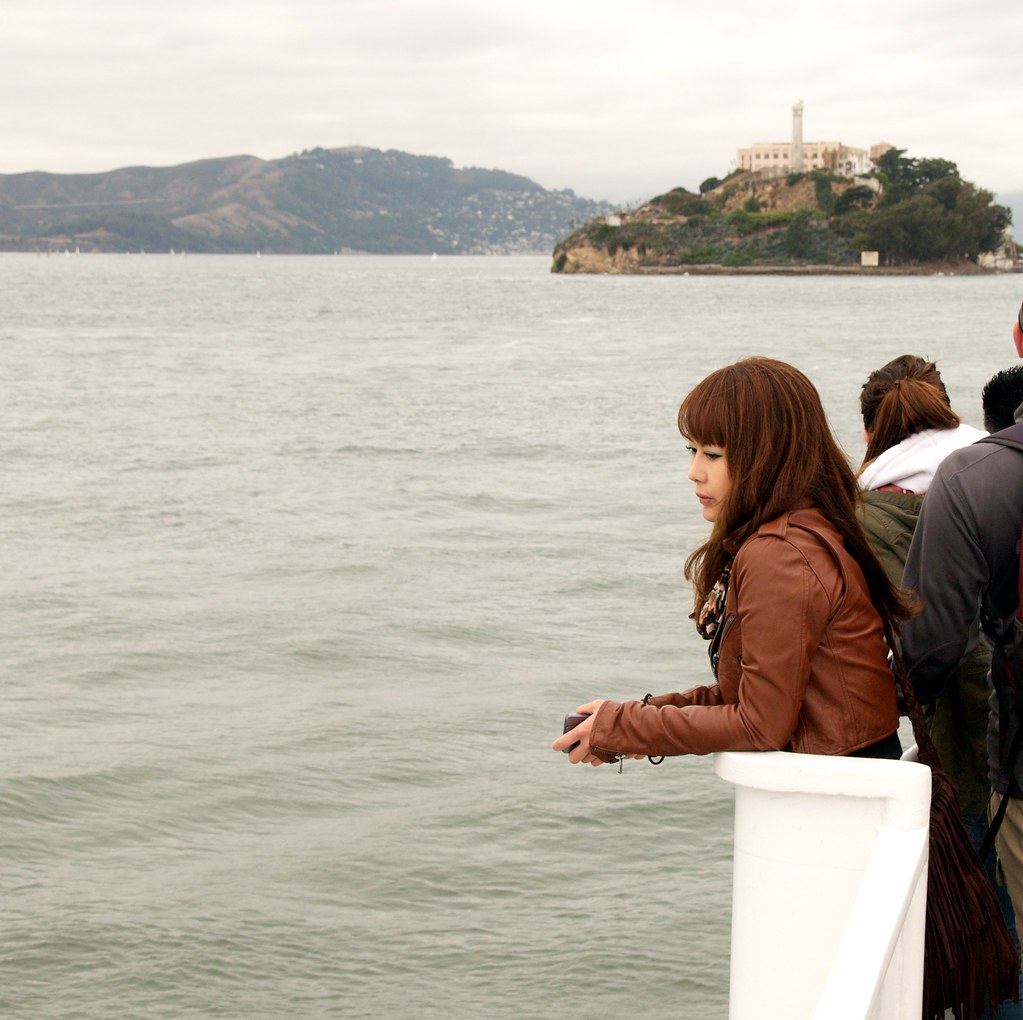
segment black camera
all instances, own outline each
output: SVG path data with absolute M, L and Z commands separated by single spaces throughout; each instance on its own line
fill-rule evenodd
M 567 732 L 573 729 L 590 716 L 587 714 L 570 714 L 565 717 L 563 733 Z M 578 747 L 580 742 L 578 741 L 568 747 L 563 749 L 564 753 L 568 753 Z

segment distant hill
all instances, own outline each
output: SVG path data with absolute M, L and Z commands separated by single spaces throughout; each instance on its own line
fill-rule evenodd
M 450 159 L 357 147 L 327 150 L 318 148 L 269 162 L 248 155 L 210 159 L 168 168 L 132 167 L 94 174 L 63 175 L 38 172 L 0 176 L 0 250 L 159 251 L 301 253 L 360 252 L 386 254 L 490 254 L 549 253 L 557 240 L 580 223 L 611 210 L 610 205 L 577 197 L 571 190 L 549 191 L 525 177 L 498 170 L 454 167 Z

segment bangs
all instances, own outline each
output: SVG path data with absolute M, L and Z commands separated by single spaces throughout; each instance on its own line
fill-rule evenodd
M 735 425 L 735 388 L 727 368 L 714 373 L 703 380 L 684 398 L 678 413 L 678 428 L 684 438 L 706 445 L 728 448 L 731 432 Z

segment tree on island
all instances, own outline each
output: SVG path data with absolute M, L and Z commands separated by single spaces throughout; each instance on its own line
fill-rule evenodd
M 993 194 L 961 178 L 956 163 L 936 158 L 912 159 L 905 156 L 905 150 L 893 148 L 885 152 L 878 161 L 875 175 L 882 185 L 881 195 L 875 210 L 851 210 L 836 219 L 835 228 L 850 237 L 854 248 L 878 251 L 885 265 L 934 261 L 977 260 L 981 253 L 997 249 L 1012 220 L 1010 209 L 993 203 Z

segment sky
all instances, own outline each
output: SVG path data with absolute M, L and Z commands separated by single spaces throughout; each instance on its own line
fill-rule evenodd
M 511 171 L 551 189 L 571 188 L 580 196 L 629 206 L 681 185 L 695 191 L 708 176 L 724 177 L 734 166 L 737 147 L 791 139 L 792 105 L 804 101 L 804 139 L 838 141 L 861 149 L 885 140 L 914 157 L 939 157 L 956 162 L 962 176 L 1002 198 L 1023 192 L 1020 66 L 1023 14 L 1021 0 L 860 0 L 858 4 L 748 0 L 629 0 L 31 0 L 3 0 L 0 15 L 0 172 L 94 173 L 134 165 L 166 166 L 241 153 L 274 160 L 308 148 L 358 145 L 450 158 L 455 165 Z

